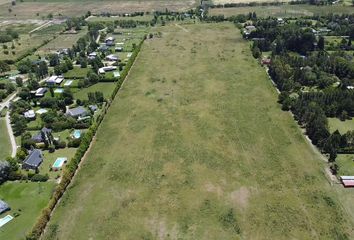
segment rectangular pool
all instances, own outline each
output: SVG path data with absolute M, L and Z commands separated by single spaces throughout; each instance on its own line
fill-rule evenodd
M 74 130 L 73 135 L 75 139 L 79 139 L 81 136 L 81 131 L 79 130 Z
M 65 86 L 69 86 L 74 82 L 71 80 L 69 80 L 65 82 L 64 85 Z
M 0 219 L 0 227 L 4 226 L 4 225 L 13 219 L 15 217 L 10 216 L 12 215 L 9 215 L 5 216 L 6 217 Z
M 52 166 L 53 169 L 58 169 L 62 167 L 63 165 L 67 160 L 68 159 L 64 157 L 60 157 L 59 159 L 58 157 Z
M 58 88 L 53 91 L 56 93 L 63 93 L 64 89 L 60 88 Z

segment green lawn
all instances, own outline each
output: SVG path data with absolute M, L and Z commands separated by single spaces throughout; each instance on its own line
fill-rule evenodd
M 88 72 L 90 69 L 91 68 L 86 68 L 74 67 L 74 69 L 67 71 L 69 72 L 64 73 L 64 77 L 67 79 L 86 78 L 84 77 L 86 77 Z
M 113 91 L 115 87 L 115 83 L 111 82 L 102 82 L 98 83 L 86 88 L 80 89 L 78 91 L 74 93 L 74 98 L 77 99 L 83 100 L 88 99 L 88 93 L 91 92 L 99 91 L 103 93 L 105 98 L 110 98 Z
M 109 17 L 101 17 L 93 16 L 88 19 L 89 22 L 107 22 L 119 20 L 123 20 L 127 21 L 131 20 L 138 21 L 151 21 L 153 18 L 153 14 L 147 15 L 146 14 L 142 16 L 126 17 L 115 16 Z
M 339 176 L 348 175 L 354 176 L 354 155 L 352 154 L 339 154 L 337 157 L 336 161 L 339 166 L 339 172 L 338 174 Z
M 12 210 L 1 215 L 0 216 L 1 218 L 9 214 L 13 216 L 15 212 L 21 215 L 15 218 L 4 226 L 0 228 L 0 239 L 12 240 L 25 239 L 25 236 L 34 224 L 42 209 L 46 206 L 54 188 L 54 182 L 36 183 L 28 182 L 30 183 L 20 182 L 8 182 L 0 186 L 0 199 L 6 201 L 10 206 Z
M 44 239 L 273 239 L 346 239 L 353 238 L 352 228 L 353 224 L 343 210 L 334 190 L 326 179 L 324 172 L 325 164 L 309 145 L 289 113 L 281 111 L 277 101 L 277 94 L 265 72 L 251 55 L 248 42 L 244 41 L 233 24 L 200 24 L 184 26 L 184 30 L 174 25 L 155 30 L 162 32 L 162 37 L 146 41 L 128 79 L 110 108 L 97 134 L 96 141 L 71 186 L 55 211 Z
M 51 50 L 55 50 L 63 48 L 70 48 L 76 43 L 78 39 L 84 36 L 87 32 L 87 27 L 84 27 L 83 29 L 76 34 L 62 34 L 57 37 L 57 38 L 40 48 L 40 50 L 50 51 Z
M 0 160 L 3 160 L 11 155 L 11 145 L 8 133 L 7 134 L 7 129 L 5 120 L 4 118 L 0 118 Z
M 328 122 L 330 130 L 330 132 L 335 132 L 333 131 L 338 130 L 341 134 L 345 134 L 348 131 L 353 131 L 354 129 L 354 120 L 349 120 L 341 121 L 340 119 L 336 118 L 328 118 Z

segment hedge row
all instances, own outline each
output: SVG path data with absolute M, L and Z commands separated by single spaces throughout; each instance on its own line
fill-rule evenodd
M 47 207 L 42 211 L 41 215 L 31 230 L 26 237 L 27 240 L 32 240 L 39 239 L 47 224 L 49 222 L 51 213 L 62 196 L 70 183 L 78 167 L 81 160 L 88 149 L 92 140 L 110 105 L 108 103 L 95 123 L 93 123 L 83 137 L 81 143 L 74 156 L 65 167 L 63 171 L 62 178 L 60 182 L 56 188 L 49 202 Z M 112 95 L 112 100 L 114 99 L 127 75 L 140 50 L 144 40 L 142 40 L 133 53 L 128 63 L 124 69 L 119 79 Z

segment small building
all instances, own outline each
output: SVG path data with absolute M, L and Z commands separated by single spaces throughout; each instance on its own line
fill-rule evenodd
M 114 46 L 115 45 L 114 40 L 115 42 L 115 38 L 113 37 L 109 37 L 105 39 L 105 42 L 106 46 Z
M 342 180 L 342 183 L 344 187 L 354 187 L 354 180 Z
M 52 133 L 52 129 L 50 129 L 45 127 L 41 129 L 36 135 L 32 136 L 32 138 L 31 138 L 34 142 L 39 143 L 46 141 L 46 140 L 49 141 L 50 137 L 50 136 Z
M 106 67 L 99 68 L 98 71 L 99 74 L 105 74 L 105 72 L 113 71 L 117 69 L 117 67 L 115 66 L 104 66 Z
M 118 61 L 119 60 L 118 56 L 116 56 L 112 54 L 111 54 L 107 56 L 106 55 L 106 60 L 109 61 Z
M 46 80 L 46 83 L 49 85 L 61 84 L 63 82 L 64 78 L 63 76 L 58 76 L 54 75 L 50 77 Z
M 97 53 L 95 52 L 91 52 L 93 53 L 88 54 L 88 59 L 93 60 L 97 57 Z
M 96 112 L 98 110 L 98 106 L 96 105 L 90 105 L 88 106 L 92 113 Z
M 0 200 L 0 214 L 1 214 L 12 209 L 10 207 L 5 201 L 1 200 Z
M 103 45 L 98 48 L 101 52 L 105 52 L 109 50 L 109 47 L 105 45 Z
M 261 64 L 264 65 L 270 65 L 271 63 L 271 59 L 269 58 L 265 58 L 261 60 Z
M 36 93 L 34 93 L 36 97 L 43 97 L 47 91 L 47 88 L 39 88 L 34 92 Z
M 84 117 L 88 115 L 88 113 L 86 109 L 84 107 L 80 106 L 75 108 L 69 109 L 67 109 L 66 114 L 68 116 L 70 116 L 74 118 Z
M 279 24 L 283 24 L 286 22 L 282 19 L 284 18 L 277 18 L 278 25 Z
M 36 115 L 34 111 L 35 110 L 29 110 L 25 112 L 24 113 L 24 117 L 28 119 L 35 119 Z
M 115 52 L 122 52 L 123 51 L 123 47 L 116 47 L 115 50 Z
M 37 149 L 36 149 L 32 151 L 31 152 L 27 158 L 24 161 L 22 165 L 22 168 L 25 169 L 30 170 L 28 169 L 38 170 L 39 167 L 43 161 L 43 156 L 41 151 Z

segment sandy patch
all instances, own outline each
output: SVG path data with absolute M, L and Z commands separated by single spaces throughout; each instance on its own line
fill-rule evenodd
M 241 188 L 230 193 L 230 197 L 233 204 L 242 208 L 246 208 L 248 204 L 249 200 L 249 199 L 251 192 L 248 188 L 244 187 L 241 187 Z

